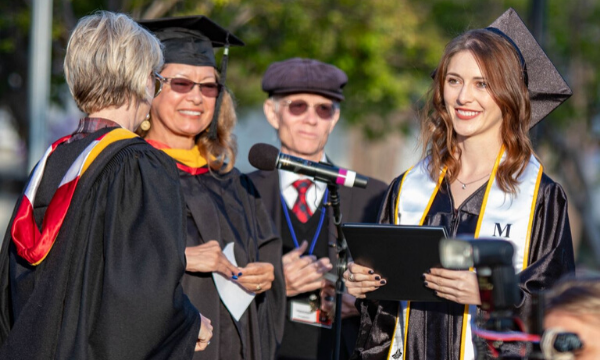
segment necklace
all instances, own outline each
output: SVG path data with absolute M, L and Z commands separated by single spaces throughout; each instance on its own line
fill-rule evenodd
M 462 182 L 460 179 L 456 178 L 457 182 L 458 181 L 462 186 L 463 191 L 466 187 L 466 186 L 480 181 L 490 176 L 492 174 L 490 173 L 489 173 L 484 176 L 476 180 L 466 183 Z

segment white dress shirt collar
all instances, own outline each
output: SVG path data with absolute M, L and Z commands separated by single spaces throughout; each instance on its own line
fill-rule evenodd
M 327 188 L 327 184 L 319 181 L 314 182 L 312 178 L 294 173 L 289 171 L 279 170 L 280 190 L 289 209 L 292 209 L 298 197 L 298 193 L 292 184 L 299 179 L 310 179 L 314 184 L 307 191 L 306 196 L 307 204 L 313 214 L 320 204 Z M 321 161 L 327 161 L 324 153 Z

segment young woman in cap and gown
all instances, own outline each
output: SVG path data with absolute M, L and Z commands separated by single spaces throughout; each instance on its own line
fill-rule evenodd
M 211 337 L 211 323 L 200 315 L 183 292 L 181 281 L 185 271 L 184 207 L 176 168 L 169 157 L 150 146 L 133 132 L 148 114 L 153 97 L 161 84 L 155 82 L 155 72 L 161 69 L 163 61 L 159 40 L 126 15 L 99 11 L 80 20 L 70 37 L 65 56 L 64 67 L 67 84 L 79 108 L 86 113 L 75 132 L 58 140 L 49 148 L 32 173 L 22 197 L 18 202 L 0 252 L 0 359 L 158 359 L 191 358 L 195 349 L 203 350 Z
M 477 237 L 497 237 L 511 241 L 516 245 L 515 267 L 523 300 L 514 306 L 521 319 L 527 319 L 531 293 L 548 288 L 562 275 L 574 271 L 574 258 L 567 209 L 567 199 L 562 188 L 545 174 L 542 165 L 534 153 L 528 134 L 529 129 L 570 96 L 571 91 L 531 35 L 514 10 L 510 9 L 488 28 L 469 31 L 452 40 L 447 46 L 434 76 L 427 110 L 422 120 L 422 134 L 425 158 L 392 182 L 380 212 L 379 222 L 390 224 L 444 226 L 451 237 L 462 234 Z M 444 302 L 405 302 L 360 300 L 358 305 L 362 314 L 360 331 L 353 359 L 473 359 L 475 355 L 470 322 L 475 320 L 480 300 L 476 275 L 472 272 L 432 268 L 424 277 L 424 285 L 434 290 Z M 345 275 L 349 292 L 360 298 L 380 286 L 385 286 L 370 269 L 351 263 Z
M 149 122 L 142 125 L 145 139 L 152 145 L 162 150 L 175 160 L 178 168 L 186 205 L 187 246 L 186 250 L 187 272 L 183 280 L 183 286 L 193 304 L 212 320 L 213 338 L 201 358 L 212 359 L 272 359 L 282 336 L 285 304 L 285 290 L 281 261 L 281 241 L 276 234 L 272 222 L 251 181 L 234 167 L 236 146 L 232 133 L 236 118 L 232 97 L 224 86 L 228 45 L 243 45 L 243 42 L 204 16 L 192 16 L 139 22 L 155 33 L 164 45 L 165 65 L 160 74 L 164 83 L 163 91 L 153 100 Z M 213 47 L 226 46 L 221 75 L 217 70 Z

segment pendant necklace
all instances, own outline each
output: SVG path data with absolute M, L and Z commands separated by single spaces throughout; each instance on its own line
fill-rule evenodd
M 491 173 L 489 173 L 484 176 L 476 180 L 466 183 L 462 182 L 460 179 L 456 178 L 456 179 L 461 185 L 463 190 L 465 190 L 466 186 L 480 181 L 491 175 Z

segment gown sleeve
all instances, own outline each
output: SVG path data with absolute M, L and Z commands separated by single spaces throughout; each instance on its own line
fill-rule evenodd
M 90 304 L 94 332 L 103 336 L 90 338 L 91 345 L 102 358 L 150 358 L 191 357 L 200 327 L 200 318 L 198 312 L 183 292 L 181 280 L 185 270 L 185 256 L 184 209 L 177 171 L 169 158 L 160 152 L 152 150 L 129 153 L 122 152 L 107 166 L 106 175 L 101 177 L 89 195 L 89 204 L 103 205 L 104 211 L 92 211 L 90 215 L 85 217 L 79 233 L 83 236 L 87 231 L 92 236 L 103 236 L 104 241 L 93 243 L 89 250 L 93 255 L 84 257 L 88 262 L 85 267 L 103 280 L 83 294 L 100 299 L 97 304 Z M 100 264 L 90 263 L 102 259 Z
M 561 276 L 575 271 L 574 254 L 569 221 L 567 199 L 563 189 L 559 184 L 555 183 L 544 174 L 541 187 L 539 190 L 531 238 L 530 250 L 527 267 L 519 273 L 519 285 L 522 291 L 523 297 L 521 302 L 517 307 L 521 319 L 529 319 L 531 311 L 531 294 L 549 289 Z
M 282 261 L 282 243 L 280 238 L 276 232 L 275 226 L 253 183 L 247 175 L 242 175 L 241 180 L 243 185 L 247 190 L 249 197 L 253 198 L 258 248 L 258 261 L 271 263 L 274 267 L 274 274 L 275 278 L 273 282 L 270 290 L 260 294 L 256 298 L 259 318 L 263 324 L 261 324 L 261 340 L 262 354 L 267 358 L 274 358 L 277 350 L 282 341 L 285 321 L 286 292 Z

